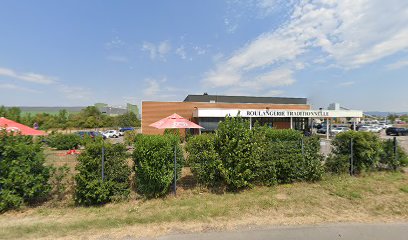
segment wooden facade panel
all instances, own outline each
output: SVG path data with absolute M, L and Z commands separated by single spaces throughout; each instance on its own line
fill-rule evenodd
M 283 109 L 306 110 L 310 109 L 310 106 L 301 104 L 297 105 L 293 104 L 250 104 L 228 103 L 214 103 L 192 102 L 153 102 L 147 101 L 142 103 L 142 134 L 161 134 L 165 131 L 148 126 L 151 124 L 174 113 L 176 113 L 185 118 L 193 122 L 193 113 L 196 108 L 214 108 L 237 109 Z M 291 126 L 285 126 L 288 124 L 283 122 L 281 127 L 280 125 L 279 128 L 288 128 Z

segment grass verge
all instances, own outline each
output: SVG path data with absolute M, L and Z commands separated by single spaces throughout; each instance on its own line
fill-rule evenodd
M 323 181 L 316 183 L 299 183 L 283 185 L 272 187 L 259 187 L 239 193 L 217 194 L 209 193 L 202 189 L 197 188 L 181 191 L 177 198 L 170 196 L 163 199 L 155 199 L 146 201 L 136 200 L 107 205 L 102 207 L 55 207 L 43 206 L 25 209 L 18 212 L 10 212 L 0 216 L 0 239 L 21 238 L 45 238 L 49 239 L 60 238 L 70 239 L 86 236 L 90 238 L 103 235 L 128 236 L 147 236 L 164 234 L 170 231 L 201 231 L 209 228 L 222 229 L 244 225 L 285 224 L 306 224 L 349 221 L 358 222 L 383 221 L 404 221 L 408 219 L 408 175 L 403 173 L 374 173 L 363 177 L 335 176 L 326 176 Z

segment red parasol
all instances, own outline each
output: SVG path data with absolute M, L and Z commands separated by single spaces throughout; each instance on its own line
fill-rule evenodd
M 47 135 L 45 132 L 38 130 L 36 130 L 27 126 L 13 121 L 5 118 L 4 117 L 0 117 L 0 130 L 4 129 L 8 132 L 14 132 L 19 133 L 22 135 L 28 135 L 37 136 L 42 135 L 40 136 Z
M 162 119 L 156 122 L 149 125 L 149 126 L 154 127 L 160 129 L 166 129 L 170 128 L 172 129 L 179 128 L 177 129 L 183 128 L 181 129 L 188 128 L 204 128 L 182 117 L 175 113 L 170 116 Z

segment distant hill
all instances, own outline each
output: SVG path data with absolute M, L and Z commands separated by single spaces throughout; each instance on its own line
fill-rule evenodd
M 408 112 L 387 112 L 375 111 L 371 111 L 369 112 L 365 112 L 363 113 L 368 115 L 380 117 L 385 117 L 392 114 L 400 115 L 404 115 L 408 114 Z
M 66 107 L 31 107 L 19 106 L 22 112 L 22 114 L 26 114 L 30 113 L 34 115 L 34 114 L 41 113 L 56 114 L 61 110 L 65 109 L 68 113 L 77 113 L 81 111 L 83 109 L 87 107 L 85 106 Z

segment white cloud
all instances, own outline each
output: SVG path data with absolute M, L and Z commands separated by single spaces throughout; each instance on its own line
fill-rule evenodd
M 182 59 L 184 60 L 187 59 L 187 56 L 184 46 L 180 46 L 180 47 L 176 49 L 175 53 Z
M 113 49 L 117 49 L 122 47 L 125 46 L 125 42 L 122 40 L 117 36 L 115 38 L 110 41 L 106 43 L 105 44 L 105 48 L 109 50 Z
M 161 89 L 160 86 L 162 82 L 163 84 L 166 80 L 164 77 L 162 80 L 148 79 L 145 80 L 146 84 L 147 82 L 147 86 L 144 90 L 144 93 L 143 91 L 144 96 L 151 97 L 157 95 Z
M 142 51 L 148 51 L 150 55 L 150 57 L 153 61 L 156 57 L 157 53 L 156 46 L 152 43 L 148 42 L 144 42 L 142 46 Z
M 399 51 L 408 49 L 408 1 L 402 0 L 307 0 L 303 1 L 291 1 L 286 5 L 292 8 L 287 10 L 290 14 L 287 21 L 276 29 L 262 34 L 239 49 L 223 61 L 217 62 L 215 67 L 206 73 L 203 81 L 207 87 L 232 87 L 248 85 L 261 89 L 276 86 L 276 84 L 287 85 L 294 83 L 292 76 L 293 71 L 308 67 L 303 64 L 299 64 L 299 58 L 313 52 L 314 63 L 320 64 L 333 65 L 344 69 L 357 68 L 391 55 Z M 258 7 L 270 12 L 274 9 L 278 0 L 257 1 Z M 286 75 L 279 71 L 274 73 L 289 78 L 279 77 L 273 78 L 271 74 L 277 69 L 286 69 Z M 263 81 L 266 79 L 275 79 L 270 81 Z M 249 77 L 253 81 L 247 81 Z
M 67 99 L 74 100 L 86 100 L 90 99 L 92 95 L 91 91 L 85 88 L 77 86 L 71 86 L 63 84 L 60 84 L 57 86 L 57 90 L 63 94 Z
M 402 60 L 395 62 L 391 64 L 389 64 L 385 67 L 389 70 L 394 70 L 406 67 L 408 66 L 408 60 Z
M 163 77 L 158 79 L 150 78 L 145 79 L 144 81 L 146 85 L 143 91 L 141 100 L 147 100 L 154 99 L 155 101 L 160 100 L 170 101 L 179 100 L 180 96 L 186 95 L 188 91 L 188 89 L 171 86 L 168 82 L 166 77 Z
M 164 41 L 160 43 L 159 44 L 157 50 L 159 55 L 162 56 L 166 55 L 171 50 L 171 46 L 169 42 L 170 41 Z
M 144 42 L 142 46 L 142 51 L 146 51 L 149 52 L 149 55 L 152 60 L 155 60 L 158 56 L 161 60 L 165 61 L 166 60 L 165 56 L 171 51 L 171 45 L 169 41 L 165 40 L 157 44 L 157 47 L 156 44 L 149 42 Z
M 40 91 L 32 89 L 21 87 L 13 84 L 9 84 L 5 83 L 4 84 L 0 84 L 0 89 L 15 91 L 25 92 L 32 93 L 40 93 Z
M 50 84 L 55 83 L 55 79 L 52 77 L 47 76 L 40 74 L 28 72 L 29 73 L 19 73 L 11 69 L 7 68 L 0 68 L 0 76 L 10 77 L 11 78 L 23 81 L 35 83 L 40 84 Z
M 348 81 L 340 83 L 339 82 L 338 86 L 343 87 L 349 87 L 355 84 L 355 82 L 353 81 Z
M 272 90 L 268 92 L 264 95 L 271 97 L 278 96 L 279 96 L 283 95 L 284 91 L 280 90 Z

